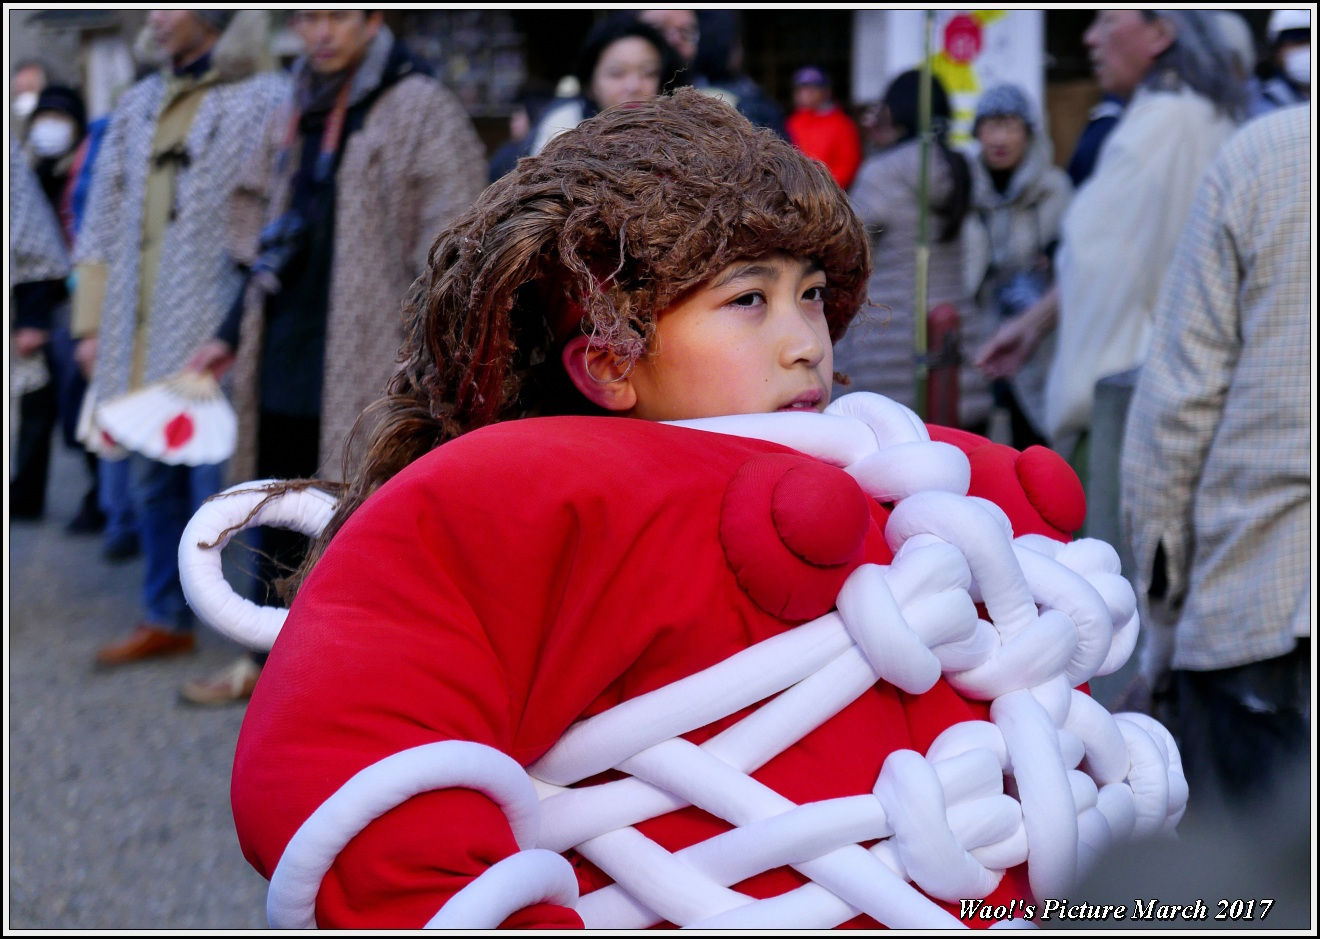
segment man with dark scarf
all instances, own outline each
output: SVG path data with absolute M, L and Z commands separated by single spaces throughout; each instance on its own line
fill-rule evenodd
M 369 399 L 343 401 L 345 386 L 370 396 L 381 393 L 393 365 L 401 302 L 441 224 L 467 207 L 486 184 L 486 163 L 479 139 L 458 103 L 384 23 L 380 10 L 302 10 L 294 14 L 293 25 L 305 44 L 305 54 L 293 66 L 294 91 L 290 105 L 270 119 L 262 146 L 240 180 L 235 200 L 235 231 L 258 205 L 262 222 L 255 246 L 231 232 L 235 257 L 249 266 L 248 281 L 212 342 L 203 347 L 191 365 L 222 374 L 236 363 L 235 402 L 240 414 L 240 450 L 231 466 L 235 478 L 295 478 L 338 473 L 346 431 Z M 244 657 L 213 677 L 186 683 L 180 695 L 194 704 L 219 704 L 247 699 L 255 685 L 264 657 Z M 264 529 L 258 565 L 259 589 L 272 601 L 277 578 L 299 566 L 307 539 L 282 529 Z M 380 349 L 371 348 L 369 336 L 384 336 Z M 421 129 L 415 145 L 408 138 Z

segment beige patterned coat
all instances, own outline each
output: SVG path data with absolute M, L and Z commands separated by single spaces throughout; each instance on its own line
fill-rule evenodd
M 385 91 L 370 110 L 361 129 L 348 138 L 336 177 L 336 218 L 324 367 L 318 477 L 341 480 L 344 443 L 360 412 L 381 394 L 394 370 L 402 337 L 402 299 L 422 270 L 434 238 L 447 223 L 471 205 L 487 182 L 484 149 L 459 101 L 432 78 L 413 73 Z M 250 265 L 255 258 L 261 227 L 286 209 L 296 160 L 291 161 L 283 179 L 275 176 L 276 159 L 290 118 L 289 104 L 278 110 L 267 123 L 259 149 L 244 169 L 231 203 L 230 250 L 236 261 Z M 232 397 L 239 416 L 239 444 L 229 468 L 233 482 L 253 479 L 255 472 L 264 295 L 254 282 L 246 292 Z

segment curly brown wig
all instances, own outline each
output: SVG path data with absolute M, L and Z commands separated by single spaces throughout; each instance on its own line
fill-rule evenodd
M 735 261 L 777 252 L 820 262 L 827 277 L 826 315 L 832 339 L 838 340 L 863 302 L 870 269 L 868 239 L 845 194 L 825 169 L 767 130 L 759 130 L 727 104 L 692 89 L 679 89 L 674 94 L 607 111 L 554 138 L 539 156 L 521 159 L 515 171 L 490 186 L 470 209 L 440 233 L 404 307 L 405 333 L 398 370 L 385 395 L 363 414 L 353 436 L 371 430 L 364 456 L 345 454 L 346 489 L 339 510 L 295 579 L 299 581 L 346 518 L 374 491 L 413 461 L 448 440 L 491 423 L 534 414 L 585 413 L 591 410 L 563 373 L 559 352 L 576 329 L 591 336 L 591 342 L 631 361 L 647 353 L 660 313 Z

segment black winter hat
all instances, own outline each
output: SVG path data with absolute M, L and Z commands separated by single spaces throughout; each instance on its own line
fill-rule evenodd
M 53 111 L 65 114 L 73 118 L 77 125 L 79 137 L 86 131 L 86 109 L 81 95 L 74 88 L 58 85 L 48 85 L 40 92 L 36 106 L 33 112 L 33 118 L 44 111 Z
M 916 69 L 899 74 L 891 83 L 882 101 L 888 108 L 894 123 L 903 126 L 911 136 L 918 132 L 918 106 L 920 73 Z M 952 116 L 948 95 L 939 79 L 932 74 L 931 79 L 931 116 L 934 121 L 948 123 Z

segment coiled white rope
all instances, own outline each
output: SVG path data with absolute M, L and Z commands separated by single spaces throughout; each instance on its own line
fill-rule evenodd
M 1113 715 L 1073 686 L 1120 667 L 1132 651 L 1138 629 L 1135 600 L 1110 547 L 1088 540 L 1065 545 L 1035 535 L 1014 539 L 1002 510 L 966 495 L 969 465 L 958 449 L 930 441 L 923 425 L 905 408 L 873 395 L 849 395 L 832 404 L 826 415 L 757 415 L 686 422 L 692 428 L 775 441 L 845 469 L 871 497 L 898 501 L 884 535 L 895 553 L 893 564 L 858 566 L 839 591 L 837 611 L 758 644 L 712 667 L 574 725 L 518 786 L 506 755 L 478 758 L 454 740 L 426 747 L 428 769 L 399 782 L 395 755 L 359 773 L 306 822 L 289 844 L 271 881 L 271 925 L 311 925 L 316 890 L 338 851 L 371 819 L 426 788 L 456 785 L 479 789 L 506 807 L 523 851 L 471 881 L 430 924 L 486 929 L 540 899 L 571 906 L 568 865 L 549 860 L 573 846 L 617 881 L 576 901 L 576 908 L 591 928 L 643 928 L 662 920 L 705 928 L 829 928 L 864 912 L 889 926 L 946 928 L 959 923 L 926 896 L 950 901 L 988 895 L 1008 868 L 1026 861 L 1034 894 L 1057 897 L 1116 839 L 1173 830 L 1186 803 L 1186 788 L 1173 739 L 1144 715 Z M 872 794 L 797 806 L 748 775 L 844 708 L 881 678 L 912 694 L 928 690 L 942 674 L 965 697 L 991 701 L 991 722 L 964 722 L 943 732 L 925 755 L 899 750 L 887 759 Z M 724 833 L 671 855 L 631 826 L 692 804 L 734 825 Z M 729 886 L 784 864 L 795 867 L 813 882 L 779 897 L 755 901 Z M 681 737 L 760 700 L 765 704 L 699 747 Z M 630 778 L 577 790 L 569 786 L 612 767 Z M 990 621 L 978 619 L 974 602 L 984 602 Z
M 266 526 L 288 528 L 313 537 L 320 533 L 333 515 L 337 501 L 334 496 L 317 489 L 290 490 L 274 497 L 266 489 L 277 481 L 266 480 L 234 486 L 202 504 L 184 529 L 179 548 L 180 579 L 189 603 L 199 618 L 235 641 L 255 649 L 269 650 L 288 615 L 284 608 L 258 605 L 238 595 L 223 576 L 221 552 L 238 530 Z

